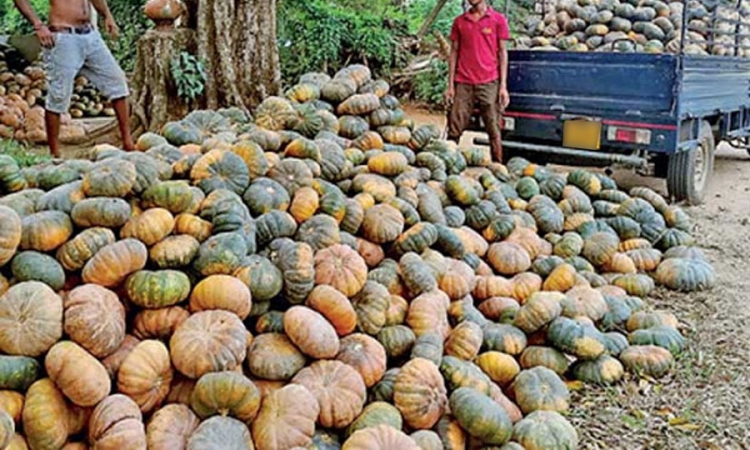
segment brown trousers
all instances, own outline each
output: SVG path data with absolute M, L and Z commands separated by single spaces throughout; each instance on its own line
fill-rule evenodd
M 491 150 L 494 158 L 500 163 L 502 152 L 501 132 L 499 122 L 500 116 L 499 111 L 500 107 L 498 101 L 498 81 L 485 84 L 475 85 L 456 83 L 454 99 L 450 110 L 448 124 L 448 140 L 458 142 L 462 134 L 469 125 L 475 103 L 478 107 L 489 138 Z

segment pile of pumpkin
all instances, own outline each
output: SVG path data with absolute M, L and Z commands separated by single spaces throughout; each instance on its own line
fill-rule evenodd
M 15 93 L 5 96 L 0 96 L 0 139 L 12 139 L 23 142 L 28 142 L 36 144 L 42 144 L 48 142 L 44 120 L 44 110 L 42 106 L 36 106 L 30 107 L 24 99 Z M 61 116 L 60 139 L 62 143 L 76 143 L 85 139 L 86 131 L 82 125 L 74 123 L 69 115 Z
M 735 48 L 735 42 L 745 47 L 750 45 L 750 1 L 743 0 L 737 4 L 730 4 L 713 1 L 690 0 L 686 2 L 653 0 L 561 0 L 557 2 L 546 2 L 541 10 L 547 12 L 542 16 L 535 16 L 528 19 L 515 42 L 515 48 L 556 51 L 584 51 L 668 53 L 679 53 L 684 7 L 688 7 L 688 20 L 685 47 L 685 53 L 692 54 L 749 57 L 750 48 Z
M 564 416 L 571 404 L 566 380 L 612 384 L 631 374 L 655 377 L 666 375 L 684 344 L 674 315 L 653 310 L 642 300 L 658 283 L 681 290 L 710 288 L 715 276 L 689 234 L 690 222 L 685 213 L 648 189 L 621 192 L 609 177 L 581 170 L 561 175 L 517 158 L 505 166 L 492 161 L 488 148 L 460 148 L 439 139 L 438 128 L 412 124 L 382 80 L 372 80 L 368 68 L 353 64 L 332 77 L 307 74 L 282 97 L 269 97 L 250 116 L 241 110 L 197 111 L 137 140 L 141 152 L 127 153 L 107 145 L 94 148 L 89 159 L 20 170 L 9 157 L 0 160 L 0 283 L 0 448 L 21 449 L 361 449 L 568 449 L 577 447 L 580 436 Z

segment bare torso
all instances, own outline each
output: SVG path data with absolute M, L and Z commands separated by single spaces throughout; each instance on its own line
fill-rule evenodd
M 91 13 L 91 9 L 89 0 L 50 0 L 50 25 L 56 27 L 72 27 L 84 25 L 90 22 Z

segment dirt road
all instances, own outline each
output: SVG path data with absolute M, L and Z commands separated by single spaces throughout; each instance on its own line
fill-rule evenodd
M 716 287 L 708 292 L 681 294 L 660 289 L 647 300 L 656 307 L 672 311 L 681 321 L 681 330 L 689 342 L 687 350 L 679 357 L 675 372 L 660 381 L 629 379 L 614 386 L 604 388 L 585 386 L 575 391 L 570 416 L 581 434 L 582 449 L 702 449 L 719 450 L 750 449 L 750 277 L 750 157 L 747 152 L 722 145 L 718 152 L 710 191 L 703 206 L 686 208 L 694 223 L 693 234 L 715 268 L 718 279 Z M 640 178 L 625 172 L 615 174 L 615 178 L 623 188 L 646 184 L 665 195 L 664 181 Z M 444 116 L 411 109 L 407 113 L 418 123 L 434 123 L 444 127 Z M 465 136 L 461 145 L 471 145 L 471 136 Z

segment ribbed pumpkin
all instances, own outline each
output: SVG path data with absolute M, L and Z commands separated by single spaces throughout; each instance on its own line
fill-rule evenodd
M 420 448 L 414 440 L 401 431 L 385 424 L 369 427 L 356 431 L 346 440 L 341 448 L 345 450 L 419 450 Z
M 115 237 L 113 232 L 106 228 L 88 228 L 82 231 L 72 239 L 61 246 L 57 251 L 56 255 L 57 259 L 67 271 L 73 271 L 81 269 L 98 251 L 105 246 L 115 242 Z
M 202 242 L 208 238 L 211 234 L 213 226 L 211 222 L 206 221 L 195 215 L 182 213 L 175 218 L 175 223 L 174 230 L 175 234 L 185 234 L 193 237 L 200 242 Z
M 528 369 L 539 366 L 545 367 L 562 376 L 567 372 L 570 363 L 565 355 L 561 352 L 551 347 L 537 346 L 529 346 L 524 350 L 519 359 L 520 364 L 523 369 Z
M 142 412 L 147 413 L 160 406 L 168 394 L 173 376 L 173 371 L 170 360 L 169 350 L 161 341 L 153 340 L 144 340 L 137 345 L 127 356 L 119 367 L 117 378 L 117 388 L 118 392 L 125 394 L 136 402 Z
M 194 312 L 208 310 L 225 310 L 234 313 L 242 320 L 246 318 L 250 312 L 252 307 L 252 298 L 251 293 L 247 286 L 240 280 L 234 277 L 226 275 L 212 275 L 200 281 L 195 287 L 190 295 L 190 311 Z
M 153 208 L 145 211 L 141 214 L 131 218 L 125 223 L 120 232 L 121 239 L 134 238 L 139 240 L 149 246 L 153 245 L 165 238 L 173 231 L 175 224 L 174 218 L 170 212 L 163 208 Z
M 204 419 L 215 415 L 230 416 L 248 424 L 257 416 L 261 402 L 261 395 L 260 391 L 253 382 L 240 373 L 226 371 L 209 373 L 202 375 L 196 384 L 191 396 L 191 408 L 200 417 Z
M 386 370 L 386 352 L 382 345 L 375 339 L 370 336 L 360 333 L 354 333 L 341 339 L 340 349 L 336 357 L 336 359 L 352 366 L 362 377 L 367 387 L 371 387 L 381 380 Z
M 122 449 L 124 443 L 133 448 L 146 448 L 146 436 L 141 413 L 136 403 L 127 396 L 120 394 L 115 394 L 106 398 L 93 409 L 89 423 L 88 438 L 94 448 L 105 450 L 115 450 Z
M 573 377 L 578 380 L 591 383 L 597 383 L 604 384 L 617 382 L 622 378 L 624 371 L 622 364 L 616 359 L 611 356 L 605 354 L 594 360 L 580 360 L 575 362 L 570 368 L 570 372 Z
M 530 450 L 571 449 L 577 448 L 579 443 L 577 431 L 562 415 L 554 411 L 535 411 L 530 414 L 519 422 L 515 424 L 513 432 L 513 439 L 522 445 L 524 449 Z
M 349 334 L 355 329 L 357 321 L 357 315 L 348 298 L 338 290 L 333 287 L 326 284 L 322 284 L 315 287 L 306 300 L 306 305 L 320 313 L 332 324 L 339 336 L 344 336 Z
M 21 219 L 15 211 L 5 206 L 0 205 L 0 267 L 9 262 L 15 254 L 16 250 L 21 242 L 22 234 L 22 223 Z
M 314 257 L 315 265 L 315 281 L 317 285 L 325 284 L 330 285 L 340 291 L 348 297 L 355 295 L 363 288 L 367 277 L 367 266 L 363 258 L 353 249 L 345 245 L 338 244 L 328 247 L 317 252 Z
M 628 370 L 635 373 L 639 373 L 658 378 L 664 376 L 669 370 L 673 362 L 673 357 L 669 351 L 661 347 L 650 345 L 634 345 L 627 348 L 620 353 L 619 359 Z
M 147 249 L 143 243 L 135 239 L 124 239 L 111 244 L 107 245 L 98 250 L 83 268 L 82 275 L 84 282 L 98 284 L 105 287 L 115 286 L 125 279 L 128 275 L 141 269 L 145 266 L 147 259 Z
M 208 372 L 234 369 L 245 359 L 247 350 L 246 341 L 246 330 L 242 322 L 233 314 L 226 311 L 215 310 L 194 313 L 177 328 L 171 338 L 169 347 L 173 365 L 181 373 L 190 378 L 196 379 Z
M 483 341 L 483 334 L 480 325 L 467 320 L 461 323 L 451 331 L 445 343 L 445 354 L 467 360 L 473 360 L 479 352 Z
M 136 170 L 134 165 L 128 161 L 114 158 L 110 158 L 96 163 L 83 177 L 83 190 L 88 197 L 125 197 L 132 189 L 136 181 Z
M 176 306 L 157 309 L 148 309 L 140 311 L 133 320 L 133 334 L 139 339 L 169 339 L 179 325 L 189 317 L 190 313 L 182 307 Z
M 51 347 L 45 358 L 45 367 L 50 378 L 69 400 L 78 406 L 87 407 L 95 406 L 109 394 L 111 386 L 109 375 L 103 365 L 81 347 L 73 342 L 69 341 L 61 341 Z
M 180 404 L 169 404 L 155 412 L 149 421 L 146 428 L 147 444 L 149 448 L 179 449 L 186 448 L 188 440 L 198 426 L 200 422 L 199 418 L 194 414 L 188 406 Z
M 501 386 L 506 386 L 512 382 L 521 369 L 519 365 L 513 357 L 505 353 L 494 351 L 489 351 L 479 355 L 475 360 L 476 364 L 496 383 Z
M 125 286 L 128 296 L 133 303 L 141 307 L 155 309 L 171 306 L 183 301 L 188 297 L 191 288 L 189 278 L 182 272 L 174 270 L 167 270 L 155 271 L 141 270 L 134 273 L 128 277 Z
M 23 430 L 30 448 L 62 448 L 68 438 L 68 423 L 69 407 L 62 393 L 49 378 L 44 378 L 31 385 L 25 395 L 25 402 L 22 415 Z
M 392 206 L 385 204 L 381 204 L 372 207 L 366 210 L 362 225 L 362 229 L 365 239 L 377 244 L 383 244 L 394 240 L 403 232 L 404 226 L 404 221 L 403 217 L 397 209 Z
M 190 173 L 190 177 L 204 192 L 208 193 L 218 189 L 227 189 L 240 195 L 244 192 L 248 185 L 250 180 L 248 167 L 241 157 L 230 151 L 216 149 L 210 151 L 202 156 L 194 165 Z
M 35 250 L 41 252 L 47 252 L 55 250 L 67 241 L 73 232 L 73 225 L 68 215 L 60 211 L 43 211 L 24 217 L 21 221 L 22 229 L 19 248 L 23 250 Z M 3 230 L 9 238 L 12 238 L 10 231 L 14 229 L 12 217 L 9 224 L 10 230 L 7 231 Z M 7 226 L 3 224 L 3 229 Z
M 394 404 L 402 414 L 406 423 L 412 428 L 421 429 L 428 429 L 435 425 L 444 412 L 447 404 L 447 398 L 444 382 L 439 370 L 431 361 L 421 358 L 414 358 L 401 367 L 394 386 Z
M 525 369 L 518 374 L 510 388 L 517 403 L 525 414 L 540 410 L 563 412 L 568 409 L 570 397 L 568 389 L 560 377 L 555 372 L 545 367 L 540 366 L 529 369 Z
M 273 450 L 277 448 L 291 448 L 297 446 L 306 446 L 310 444 L 315 430 L 315 423 L 320 413 L 320 406 L 314 395 L 306 388 L 298 384 L 290 384 L 268 394 L 264 399 L 259 412 L 252 424 L 252 434 L 257 450 Z
M 70 291 L 64 299 L 64 331 L 71 339 L 97 358 L 104 358 L 115 352 L 125 338 L 125 310 L 117 295 L 113 292 L 103 287 L 92 284 L 84 284 Z
M 472 388 L 462 387 L 455 390 L 450 397 L 450 408 L 452 413 L 456 418 L 461 426 L 472 436 L 478 439 L 485 444 L 500 445 L 509 440 L 513 430 L 511 421 L 506 412 L 499 405 L 495 403 L 487 396 Z
M 531 266 L 531 258 L 527 251 L 520 245 L 510 242 L 503 242 L 490 245 L 487 256 L 488 261 L 497 272 L 503 275 L 514 275 L 528 270 Z
M 544 292 L 539 292 L 531 295 L 516 314 L 514 324 L 527 333 L 532 333 L 540 329 L 551 322 L 563 313 L 563 306 L 562 302 L 566 300 L 566 296 L 560 293 Z
M 34 281 L 29 281 L 14 285 L 4 294 L 0 298 L 0 352 L 11 355 L 20 355 L 36 357 L 43 354 L 62 337 L 63 327 L 63 301 L 50 287 L 40 282 Z
M 13 260 L 11 266 L 11 272 L 16 282 L 30 281 L 32 280 L 42 282 L 50 286 L 53 290 L 57 291 L 63 288 L 66 279 L 64 271 L 62 267 L 55 259 L 48 255 L 34 251 L 24 251 L 17 254 Z
M 305 366 L 306 358 L 294 345 L 285 334 L 278 333 L 266 333 L 256 336 L 248 349 L 247 358 L 247 365 L 251 374 L 256 377 L 268 380 L 289 380 L 300 370 Z
M 320 413 L 317 420 L 320 425 L 327 428 L 343 428 L 351 424 L 362 411 L 366 398 L 366 387 L 360 374 L 352 367 L 339 361 L 333 360 L 321 360 L 313 363 L 308 367 L 297 373 L 291 382 L 304 386 L 317 400 L 320 409 Z
M 186 234 L 181 235 L 169 236 L 152 246 L 149 250 L 149 260 L 161 269 L 177 268 L 184 267 L 190 264 L 197 254 L 199 250 L 200 244 L 196 238 Z
M 291 308 L 285 312 L 284 319 L 284 330 L 291 340 L 301 351 L 307 355 L 317 359 L 334 358 L 339 351 L 339 339 L 334 328 L 322 315 L 307 307 L 298 305 Z

